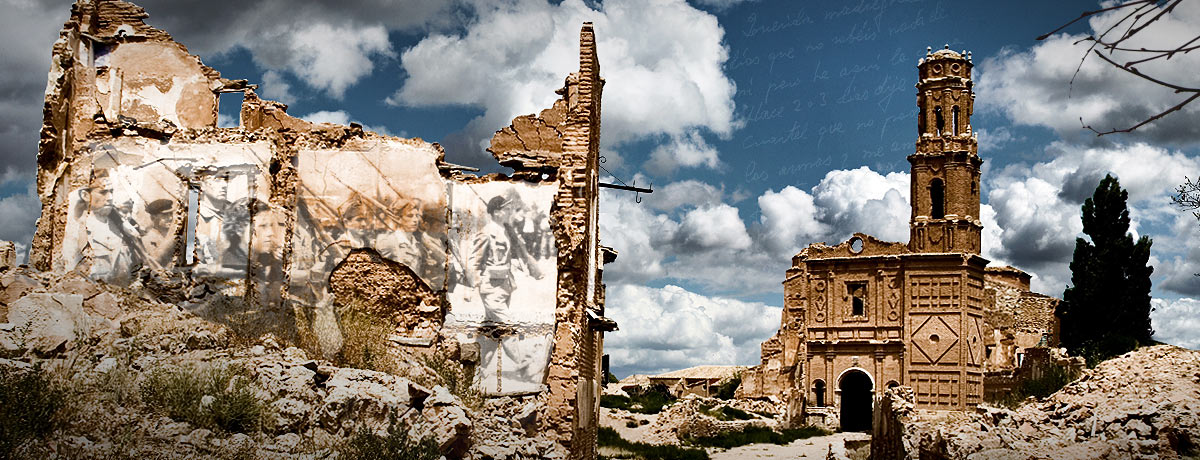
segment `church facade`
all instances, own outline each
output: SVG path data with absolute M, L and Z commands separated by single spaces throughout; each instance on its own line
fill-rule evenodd
M 998 330 L 985 319 L 985 310 L 993 310 L 995 290 L 984 285 L 989 261 L 981 257 L 980 168 L 977 139 L 970 122 L 974 100 L 971 57 L 945 48 L 929 53 L 920 61 L 917 86 L 918 130 L 915 152 L 909 156 L 911 184 L 910 238 L 908 243 L 885 242 L 861 233 L 833 247 L 816 242 L 795 255 L 784 279 L 784 305 L 779 332 L 762 344 L 762 363 L 744 373 L 741 394 L 747 397 L 776 397 L 788 402 L 788 418 L 794 425 L 811 423 L 851 431 L 869 430 L 874 396 L 885 388 L 901 385 L 913 387 L 918 408 L 941 410 L 966 410 L 982 402 L 985 370 L 989 369 Z

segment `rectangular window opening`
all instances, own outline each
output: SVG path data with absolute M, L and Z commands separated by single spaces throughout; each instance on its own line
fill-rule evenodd
M 847 290 L 848 294 L 851 298 L 852 309 L 851 314 L 854 316 L 865 316 L 867 297 L 867 282 L 847 282 Z
M 242 104 L 244 97 L 244 93 L 240 92 L 224 92 L 219 94 L 217 127 L 222 128 L 237 128 L 241 126 L 240 113 Z

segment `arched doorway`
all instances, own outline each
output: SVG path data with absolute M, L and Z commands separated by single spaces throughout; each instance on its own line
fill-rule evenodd
M 873 398 L 872 394 L 873 386 L 871 378 L 864 372 L 856 369 L 851 369 L 844 373 L 839 383 L 840 397 L 840 417 L 842 431 L 867 431 L 871 430 Z

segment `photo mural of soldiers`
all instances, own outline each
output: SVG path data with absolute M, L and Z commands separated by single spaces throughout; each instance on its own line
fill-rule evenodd
M 445 186 L 432 162 L 420 160 L 405 161 L 405 155 L 425 155 L 437 152 L 388 150 L 408 146 L 395 146 L 376 150 L 354 151 L 301 151 L 298 156 L 298 190 L 289 293 L 293 305 L 306 310 L 312 329 L 327 354 L 336 353 L 342 345 L 333 294 L 328 284 L 330 274 L 354 249 L 367 248 L 375 250 L 383 257 L 407 266 L 435 292 L 445 289 L 446 255 Z M 427 169 L 414 168 L 413 164 L 429 164 Z
M 549 362 L 552 335 L 548 333 L 507 331 L 502 329 L 486 329 L 468 340 L 473 340 L 480 344 L 481 364 L 478 372 L 480 389 L 489 394 L 521 394 L 542 391 L 545 370 Z
M 175 253 L 175 232 L 173 226 L 175 210 L 175 201 L 167 198 L 160 198 L 146 205 L 145 210 L 151 220 L 151 226 L 143 232 L 141 236 L 145 244 L 147 252 L 147 259 L 154 268 L 162 269 L 170 267 Z
M 203 274 L 233 279 L 245 275 L 249 259 L 250 205 L 254 190 L 255 176 L 260 172 L 256 167 L 239 165 L 204 174 L 200 182 L 200 195 L 198 203 L 198 225 L 196 229 L 197 259 L 197 271 Z
M 456 321 L 476 324 L 491 323 L 552 324 L 556 295 L 556 278 L 547 275 L 556 269 L 556 257 L 548 224 L 550 203 L 556 190 L 555 186 L 500 182 L 477 184 L 456 184 L 452 186 L 453 208 L 451 278 L 451 308 Z M 535 222 L 546 221 L 544 226 Z
M 435 237 L 424 230 L 427 212 L 421 200 L 414 198 L 401 198 L 397 204 L 389 208 L 382 208 L 379 212 L 381 220 L 395 220 L 394 230 L 385 230 L 378 236 L 375 247 L 383 257 L 404 263 L 417 274 L 422 275 L 436 290 L 443 285 L 446 259 L 445 244 L 442 240 L 442 235 Z
M 513 291 L 515 272 L 522 271 L 534 279 L 541 279 L 543 275 L 529 250 L 530 244 L 525 234 L 519 231 L 519 214 L 525 207 L 515 192 L 493 197 L 487 203 L 487 221 L 479 233 L 475 235 L 470 254 L 471 266 L 467 273 L 469 278 L 475 278 L 468 282 L 476 288 L 485 308 L 485 320 L 506 323 L 512 320 L 508 312 Z
M 90 277 L 107 281 L 114 284 L 125 285 L 131 281 L 134 273 L 141 268 L 147 257 L 136 224 L 131 218 L 132 201 L 127 198 L 118 201 L 114 199 L 114 187 L 117 182 L 113 176 L 120 176 L 107 169 L 95 169 L 88 187 L 80 190 L 80 203 L 86 203 L 84 220 L 88 243 L 92 256 L 92 265 L 89 273 Z
M 557 254 L 549 224 L 550 208 L 557 189 L 556 185 L 496 181 L 470 184 L 450 184 L 452 214 L 451 229 L 450 291 L 451 317 L 446 321 L 461 329 L 460 340 L 473 341 L 479 345 L 481 354 L 476 376 L 486 394 L 518 394 L 538 391 L 543 387 L 551 346 L 551 333 L 557 299 Z

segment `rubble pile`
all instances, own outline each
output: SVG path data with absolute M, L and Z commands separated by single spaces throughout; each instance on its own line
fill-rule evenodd
M 760 426 L 775 429 L 778 425 L 777 420 L 770 415 L 781 413 L 781 408 L 774 404 L 764 401 L 740 400 L 726 400 L 687 395 L 663 409 L 659 414 L 651 415 L 637 414 L 621 410 L 605 408 L 606 420 L 601 424 L 611 426 L 628 439 L 632 436 L 640 441 L 655 444 L 666 444 L 679 445 L 684 438 L 708 437 L 739 430 L 746 426 Z M 701 410 L 707 408 L 711 411 L 726 406 L 742 410 L 754 417 L 748 420 L 721 420 Z M 625 426 L 631 421 L 639 425 L 635 428 Z
M 1030 401 L 1013 410 L 982 405 L 974 413 L 934 412 L 904 410 L 905 403 L 892 401 L 903 393 L 890 391 L 883 403 L 889 404 L 901 426 L 898 442 L 910 458 L 1020 459 L 1187 458 L 1200 453 L 1200 352 L 1167 345 L 1141 348 L 1100 364 L 1043 401 Z
M 113 287 L 72 274 L 57 276 L 21 267 L 0 272 L 0 368 L 21 372 L 40 371 L 65 390 L 69 417 L 54 432 L 23 447 L 31 455 L 100 458 L 112 455 L 163 458 L 233 457 L 246 458 L 312 458 L 330 455 L 362 428 L 384 436 L 390 424 L 400 423 L 411 428 L 412 439 L 431 437 L 446 458 L 496 459 L 564 456 L 561 447 L 550 438 L 533 433 L 541 404 L 534 397 L 488 399 L 481 408 L 471 408 L 442 385 L 419 385 L 435 372 L 415 360 L 407 363 L 413 370 L 407 377 L 370 370 L 338 367 L 325 360 L 311 358 L 304 349 L 282 345 L 272 333 L 252 340 L 236 335 L 229 327 L 207 320 L 178 305 L 161 302 L 145 289 Z M 242 370 L 256 396 L 267 407 L 257 429 L 241 433 L 210 429 L 167 417 L 160 409 L 137 399 L 147 377 L 159 369 L 198 369 L 228 366 Z

